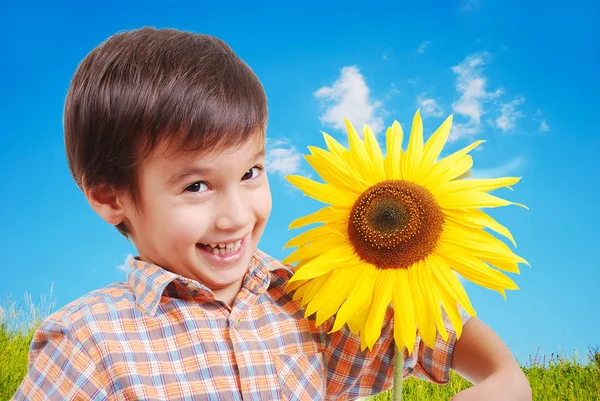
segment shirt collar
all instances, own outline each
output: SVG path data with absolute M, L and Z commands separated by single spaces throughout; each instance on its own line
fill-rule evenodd
M 130 262 L 131 269 L 127 278 L 129 286 L 134 295 L 137 305 L 145 313 L 154 316 L 163 295 L 176 298 L 195 298 L 199 297 L 212 301 L 215 297 L 211 289 L 196 281 L 171 272 L 159 266 L 131 257 Z M 242 285 L 250 291 L 259 295 L 267 291 L 271 282 L 271 276 L 274 274 L 279 276 L 283 274 L 289 277 L 293 274 L 292 268 L 282 263 L 263 252 L 257 249 L 250 263 L 248 272 L 245 276 Z

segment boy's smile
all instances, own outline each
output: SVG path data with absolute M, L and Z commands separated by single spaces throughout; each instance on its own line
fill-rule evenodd
M 124 208 L 124 220 L 131 231 L 131 237 L 142 260 L 155 264 L 172 272 L 197 281 L 211 289 L 217 298 L 231 306 L 241 286 L 243 279 L 263 231 L 271 210 L 271 199 L 269 186 L 264 167 L 264 139 L 262 134 L 252 135 L 241 147 L 219 151 L 170 154 L 164 147 L 157 147 L 138 167 L 138 209 L 130 201 Z

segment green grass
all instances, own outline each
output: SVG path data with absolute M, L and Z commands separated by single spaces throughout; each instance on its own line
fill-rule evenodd
M 533 401 L 591 401 L 600 400 L 600 351 L 591 349 L 585 363 L 578 362 L 577 358 L 557 357 L 553 355 L 548 361 L 541 361 L 536 358 L 530 358 L 530 363 L 521 366 L 529 381 L 532 389 Z M 450 381 L 446 386 L 441 386 L 428 382 L 411 378 L 405 379 L 403 383 L 403 401 L 410 401 L 449 400 L 459 392 L 471 386 L 470 383 L 452 371 Z M 391 400 L 391 392 L 387 392 L 368 399 L 370 401 L 378 401 Z
M 554 354 L 547 358 L 538 354 L 529 357 L 529 361 L 521 365 L 531 384 L 534 401 L 591 401 L 600 400 L 600 352 L 598 348 L 594 349 L 590 348 L 584 362 L 580 362 L 576 357 L 555 356 Z M 53 302 L 47 303 L 44 297 L 39 307 L 33 304 L 28 295 L 21 303 L 6 302 L 0 308 L 0 401 L 11 399 L 27 370 L 28 349 L 35 329 L 40 322 L 53 308 Z M 403 381 L 403 401 L 449 400 L 460 391 L 472 385 L 452 371 L 450 381 L 446 386 L 439 386 L 425 381 L 412 378 Z M 369 401 L 382 401 L 391 399 L 391 391 L 370 398 Z

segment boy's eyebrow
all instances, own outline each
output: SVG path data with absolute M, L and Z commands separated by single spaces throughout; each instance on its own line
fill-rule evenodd
M 169 178 L 167 184 L 172 185 L 176 184 L 182 181 L 186 178 L 192 176 L 200 176 L 208 174 L 212 169 L 208 167 L 186 166 L 186 167 L 180 170 Z M 265 148 L 263 147 L 249 160 L 256 160 L 265 156 L 266 154 Z

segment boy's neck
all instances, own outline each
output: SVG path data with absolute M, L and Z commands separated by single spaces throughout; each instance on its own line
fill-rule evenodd
M 231 308 L 232 308 L 235 300 L 237 296 L 241 289 L 243 280 L 241 280 L 238 285 L 233 286 L 229 286 L 223 289 L 219 290 L 213 290 L 216 299 L 223 302 Z

